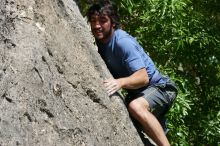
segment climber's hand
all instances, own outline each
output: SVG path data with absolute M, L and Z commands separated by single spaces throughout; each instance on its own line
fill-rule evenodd
M 114 79 L 109 79 L 104 81 L 104 85 L 106 89 L 109 96 L 113 94 L 119 90 L 120 88 L 121 90 L 121 87 L 120 80 Z

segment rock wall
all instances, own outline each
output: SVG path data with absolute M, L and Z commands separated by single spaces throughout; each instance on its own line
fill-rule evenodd
M 132 123 L 123 102 L 119 96 L 108 97 L 102 85 L 102 80 L 111 77 L 103 62 L 98 54 L 87 23 L 81 15 L 76 4 L 73 0 L 1 0 L 0 3 L 0 146 L 107 146 L 137 146 L 143 144 Z

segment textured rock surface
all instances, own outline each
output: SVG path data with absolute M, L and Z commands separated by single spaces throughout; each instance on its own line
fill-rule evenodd
M 0 3 L 0 145 L 3 146 L 94 146 L 102 146 L 106 145 L 113 146 L 132 146 L 143 145 L 132 123 L 129 118 L 127 111 L 121 99 L 117 95 L 110 98 L 106 95 L 102 86 L 102 80 L 111 76 L 110 75 L 96 50 L 93 39 L 90 33 L 88 25 L 80 13 L 77 6 L 73 0 L 1 0 Z

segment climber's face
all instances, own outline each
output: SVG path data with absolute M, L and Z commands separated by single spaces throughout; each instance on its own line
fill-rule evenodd
M 95 14 L 91 16 L 90 23 L 92 32 L 95 38 L 102 43 L 107 43 L 111 38 L 113 34 L 114 30 L 114 24 L 112 24 L 111 19 L 105 14 Z

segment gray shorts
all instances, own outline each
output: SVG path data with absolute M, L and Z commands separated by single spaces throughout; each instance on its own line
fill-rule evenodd
M 155 116 L 161 124 L 165 131 L 166 131 L 165 125 L 164 125 L 166 120 L 165 119 L 165 115 L 170 108 L 177 95 L 177 89 L 173 82 L 169 82 L 162 84 L 160 84 L 160 83 L 149 86 L 148 87 L 137 90 L 130 92 L 128 92 L 128 96 L 125 100 L 127 105 L 133 100 L 140 97 L 143 97 L 147 100 L 148 104 L 149 102 L 150 110 Z

